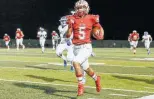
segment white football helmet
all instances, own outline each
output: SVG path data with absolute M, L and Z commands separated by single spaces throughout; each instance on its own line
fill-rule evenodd
M 59 20 L 61 25 L 63 26 L 67 25 L 67 18 L 68 17 L 64 16 L 63 17 L 62 16 L 60 20 Z
M 148 35 L 148 31 L 146 31 L 145 30 L 144 35 Z
M 21 31 L 21 29 L 19 28 L 17 28 L 17 31 Z
M 90 10 L 88 2 L 84 0 L 80 0 L 75 3 L 75 8 L 74 6 L 75 11 L 78 16 L 82 16 L 89 13 L 89 9 Z
M 44 28 L 40 27 L 40 29 L 39 27 L 40 31 L 44 31 Z
M 5 33 L 5 36 L 7 36 L 7 33 Z
M 137 31 L 135 30 L 133 30 L 133 33 L 137 33 Z
M 57 32 L 53 30 L 52 33 L 56 33 Z

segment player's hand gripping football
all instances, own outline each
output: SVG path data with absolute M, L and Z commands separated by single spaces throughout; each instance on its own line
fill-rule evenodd
M 96 40 L 100 40 L 104 39 L 104 31 L 102 27 L 98 28 L 100 27 L 94 27 L 92 31 L 92 35 Z

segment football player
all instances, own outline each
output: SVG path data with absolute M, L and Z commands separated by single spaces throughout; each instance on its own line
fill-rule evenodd
M 130 34 L 130 42 L 132 43 L 133 49 L 133 53 L 136 54 L 136 49 L 138 44 L 139 36 L 139 32 L 138 34 L 136 30 L 132 30 L 134 31 Z
M 23 43 L 23 39 L 24 35 L 22 30 L 19 28 L 17 28 L 16 33 L 16 37 L 15 35 L 16 42 L 17 50 L 19 50 L 19 45 L 21 45 L 23 49 L 25 49 L 25 45 Z
M 142 42 L 144 42 L 145 47 L 149 56 L 150 53 L 150 43 L 152 42 L 152 38 L 150 34 L 146 31 L 145 31 L 143 36 L 142 37 Z
M 66 37 L 66 33 L 68 29 L 67 18 L 68 17 L 64 16 L 59 20 L 60 22 L 60 24 L 58 28 L 60 35 L 60 44 L 58 44 L 56 51 L 57 56 L 61 57 L 64 61 L 64 67 L 68 66 L 67 65 L 67 61 L 71 62 L 71 71 L 73 71 L 73 69 L 72 60 L 74 55 L 73 54 L 73 45 L 70 43 L 72 42 L 70 37 L 69 39 L 67 38 Z M 67 58 L 62 54 L 64 50 L 67 50 Z
M 3 39 L 5 42 L 5 44 L 8 50 L 10 49 L 9 44 L 10 40 L 10 36 L 8 34 L 4 34 Z
M 53 50 L 55 50 L 58 45 L 59 36 L 56 31 L 52 31 L 51 36 L 52 36 L 52 40 Z
M 69 28 L 66 36 L 69 38 L 72 34 L 73 32 L 73 37 L 72 42 L 74 46 L 73 48 L 74 56 L 73 61 L 73 65 L 75 70 L 75 74 L 77 78 L 78 82 L 78 89 L 77 96 L 79 96 L 83 95 L 84 91 L 84 85 L 82 81 L 83 80 L 83 76 L 82 69 L 91 77 L 94 79 L 96 86 L 97 93 L 101 91 L 101 87 L 100 76 L 96 75 L 96 74 L 90 66 L 89 67 L 88 59 L 91 55 L 92 51 L 91 38 L 91 34 L 92 30 L 96 29 L 96 30 L 93 34 L 92 32 L 93 37 L 97 39 L 98 40 L 102 40 L 104 36 L 104 31 L 102 27 L 99 23 L 99 16 L 97 15 L 92 15 L 88 14 L 89 12 L 89 4 L 84 0 L 80 0 L 75 3 L 75 14 L 69 17 L 68 24 L 69 24 Z
M 39 42 L 42 49 L 42 53 L 44 53 L 45 49 L 45 42 L 47 37 L 47 33 L 44 28 L 40 27 L 38 32 L 37 33 L 37 37 L 39 38 Z

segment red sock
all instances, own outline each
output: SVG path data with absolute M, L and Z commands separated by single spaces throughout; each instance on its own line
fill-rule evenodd
M 97 80 L 97 76 L 94 72 L 89 75 L 96 81 Z

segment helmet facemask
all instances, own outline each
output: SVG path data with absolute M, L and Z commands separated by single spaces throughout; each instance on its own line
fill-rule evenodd
M 66 20 L 61 20 L 60 23 L 62 26 L 68 25 L 67 24 Z

